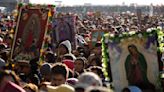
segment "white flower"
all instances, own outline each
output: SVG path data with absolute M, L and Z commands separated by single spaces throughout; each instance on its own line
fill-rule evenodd
M 114 37 L 114 34 L 110 34 L 110 37 Z
M 138 37 L 141 38 L 144 36 L 140 33 L 139 35 L 138 33 Z
M 152 30 L 153 29 L 149 28 L 145 31 L 147 32 L 151 32 Z
M 130 31 L 129 34 L 132 35 L 136 33 L 135 31 Z
M 162 30 L 162 27 L 160 26 L 158 26 L 157 29 Z

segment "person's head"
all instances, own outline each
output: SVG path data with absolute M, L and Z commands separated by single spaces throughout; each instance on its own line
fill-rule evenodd
M 99 76 L 94 73 L 90 72 L 86 72 L 82 74 L 78 77 L 79 82 L 78 80 L 78 82 L 75 86 L 75 88 L 76 92 L 84 92 L 86 88 L 87 89 L 89 87 L 93 86 L 97 87 L 95 86 L 100 87 L 102 87 L 102 82 Z
M 89 69 L 89 71 L 94 73 L 98 75 L 99 75 L 100 78 L 104 79 L 105 78 L 103 74 L 102 67 L 96 66 L 91 66 Z
M 102 64 L 100 58 L 97 56 L 94 57 L 94 59 L 93 57 L 89 63 L 89 66 L 101 66 Z
M 98 41 L 95 45 L 95 47 L 93 51 L 96 55 L 101 55 L 101 43 L 99 42 Z
M 58 49 L 58 53 L 59 55 L 63 55 L 69 52 L 68 51 L 68 50 L 66 46 L 64 45 L 60 45 Z
M 31 71 L 31 66 L 29 62 L 30 61 L 24 60 L 19 60 L 16 65 L 17 69 L 17 71 L 16 69 L 17 73 L 25 73 L 23 74 L 28 75 Z
M 138 50 L 136 46 L 132 44 L 133 45 L 129 45 L 128 48 L 130 54 L 133 55 L 137 55 L 138 54 Z
M 35 84 L 29 83 L 30 84 L 26 84 L 23 88 L 26 92 L 39 92 L 38 89 L 38 88 Z
M 91 51 L 88 44 L 86 43 L 87 44 L 83 44 L 83 46 L 81 46 L 77 47 L 76 51 L 74 51 L 74 54 L 78 57 L 83 57 L 88 58 L 90 54 L 90 50 Z M 81 34 L 80 33 L 80 35 L 81 35 Z M 86 39 L 87 39 L 87 38 L 86 37 Z
M 13 36 L 9 34 L 6 34 L 4 38 L 4 40 L 9 46 L 12 42 Z
M 66 80 L 67 80 L 69 73 L 68 69 L 66 65 L 61 63 L 58 63 L 54 64 L 54 65 L 51 70 L 51 85 L 54 86 L 58 86 L 62 84 L 65 84 Z
M 85 67 L 85 65 L 86 59 L 83 57 L 78 57 L 75 61 L 74 63 L 75 67 L 75 71 L 80 72 L 78 73 L 82 72 Z
M 45 61 L 49 63 L 55 63 L 56 58 L 53 52 L 52 51 L 48 51 L 45 56 Z
M 44 64 L 40 67 L 40 72 L 42 76 L 42 80 L 45 81 L 50 81 L 51 75 L 50 77 L 51 73 L 51 70 L 52 66 L 50 64 L 46 63 Z
M 72 49 L 71 44 L 69 40 L 65 40 L 67 41 L 64 41 L 59 44 L 58 51 L 58 55 L 62 55 L 66 54 L 71 53 Z

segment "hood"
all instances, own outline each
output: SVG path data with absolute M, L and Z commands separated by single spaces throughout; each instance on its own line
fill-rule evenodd
M 64 45 L 67 49 L 69 54 L 70 52 L 71 54 L 72 49 L 71 44 L 69 40 L 67 40 L 62 42 L 61 42 L 59 46 Z

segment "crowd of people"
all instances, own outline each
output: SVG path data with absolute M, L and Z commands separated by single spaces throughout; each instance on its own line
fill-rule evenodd
M 104 15 L 98 16 L 94 15 L 94 13 L 88 13 L 81 18 L 77 14 L 72 14 L 76 16 L 76 21 L 75 25 L 76 29 L 76 34 L 81 36 L 84 41 L 86 42 L 81 45 L 78 45 L 76 49 L 73 49 L 69 40 L 66 40 L 60 43 L 54 52 L 50 45 L 47 49 L 44 56 L 44 63 L 38 63 L 40 57 L 37 57 L 31 60 L 20 60 L 16 61 L 14 60 L 10 60 L 10 52 L 14 36 L 14 30 L 16 26 L 16 18 L 12 14 L 8 14 L 0 13 L 0 92 L 114 92 L 114 90 L 107 82 L 103 73 L 102 68 L 102 61 L 101 42 L 97 42 L 91 49 L 89 45 L 91 40 L 91 36 L 92 30 L 109 30 L 109 33 L 117 35 L 123 32 L 137 31 L 135 32 L 145 31 L 149 28 L 156 28 L 159 26 L 164 29 L 164 16 L 158 15 L 151 16 L 143 14 L 139 17 L 137 14 L 128 12 L 111 16 L 102 16 Z M 143 89 L 136 86 L 128 86 L 121 91 L 124 92 L 155 92 L 155 90 L 150 90 L 146 88 Z

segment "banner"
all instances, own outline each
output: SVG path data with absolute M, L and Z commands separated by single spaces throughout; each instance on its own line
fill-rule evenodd
M 152 31 L 154 32 L 148 32 L 129 34 L 121 34 L 117 36 L 109 36 L 103 39 L 103 45 L 107 44 L 107 49 L 104 45 L 103 48 L 103 58 L 103 66 L 105 66 L 105 70 L 110 64 L 111 72 L 111 77 L 113 77 L 108 79 L 112 79 L 112 80 L 115 91 L 116 92 L 121 92 L 122 89 L 129 86 L 137 86 L 144 90 L 148 90 L 146 89 L 152 90 L 156 88 L 159 88 L 159 65 L 157 51 L 157 38 L 156 31 Z M 106 64 L 109 58 L 109 64 Z M 105 53 L 107 54 L 109 55 L 105 55 Z M 109 73 L 108 76 L 110 76 Z
M 47 29 L 48 19 L 48 15 L 49 9 L 45 8 L 38 6 L 40 7 L 28 6 L 23 6 L 25 7 L 21 7 L 19 13 L 17 24 L 16 30 L 15 32 L 15 36 L 12 48 L 11 55 L 11 59 L 21 60 L 24 59 L 28 60 L 32 59 L 36 57 L 39 57 L 40 51 L 40 50 L 42 47 L 42 45 L 44 38 L 45 33 Z
M 63 41 L 68 40 L 70 41 L 74 49 L 76 47 L 75 44 L 75 17 L 70 15 L 65 16 L 67 15 L 60 17 L 56 18 L 55 19 L 53 23 L 53 28 L 52 41 L 55 46 L 59 44 L 59 43 Z
M 104 34 L 110 32 L 107 30 L 100 30 L 96 29 L 98 30 L 92 30 L 91 37 L 92 46 L 95 46 L 96 43 L 101 41 L 102 38 Z

